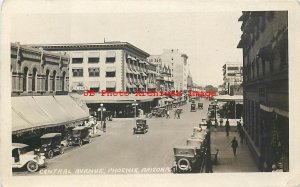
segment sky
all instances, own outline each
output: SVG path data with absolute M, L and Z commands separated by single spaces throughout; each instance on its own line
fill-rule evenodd
M 117 41 L 128 42 L 152 55 L 157 55 L 162 53 L 163 49 L 179 49 L 179 51 L 188 55 L 188 61 L 194 82 L 200 85 L 206 85 L 211 84 L 215 86 L 222 84 L 223 79 L 222 66 L 227 62 L 242 63 L 242 50 L 236 48 L 241 36 L 240 23 L 238 19 L 242 13 L 239 11 L 213 11 L 207 12 L 193 11 L 171 12 L 163 11 L 165 12 L 103 13 L 95 13 L 89 14 L 85 13 L 53 14 L 16 14 L 11 17 L 11 42 L 19 42 L 22 44 L 43 44 L 76 43 L 94 43 L 106 41 Z

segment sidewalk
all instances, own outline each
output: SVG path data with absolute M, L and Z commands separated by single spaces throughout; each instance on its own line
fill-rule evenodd
M 248 147 L 244 139 L 244 144 L 240 144 L 240 139 L 238 133 L 232 130 L 231 128 L 231 132 L 230 132 L 228 137 L 226 136 L 226 132 L 222 130 L 220 131 L 213 128 L 212 127 L 211 138 L 211 149 L 212 153 L 213 153 L 217 152 L 214 150 L 219 149 L 218 160 L 218 165 L 213 165 L 213 172 L 215 173 L 238 172 L 259 172 L 259 171 Z M 235 136 L 239 143 L 239 146 L 237 150 L 237 154 L 236 159 L 233 155 L 233 152 L 231 146 L 231 141 Z

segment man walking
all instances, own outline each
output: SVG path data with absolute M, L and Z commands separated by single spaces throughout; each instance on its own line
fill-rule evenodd
M 170 118 L 170 114 L 169 110 L 167 110 L 166 115 L 166 119 L 169 119 Z
M 240 133 L 239 137 L 240 135 L 240 141 L 242 145 L 243 143 L 243 142 L 245 134 L 244 130 L 241 128 Z
M 230 125 L 228 119 L 228 117 L 225 124 L 226 134 L 226 136 L 229 136 Z
M 234 157 L 236 157 L 236 152 L 238 145 L 238 143 L 235 136 L 231 142 L 231 146 L 233 150 Z

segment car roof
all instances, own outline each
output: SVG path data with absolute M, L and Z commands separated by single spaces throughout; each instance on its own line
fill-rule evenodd
M 17 148 L 21 148 L 29 146 L 30 145 L 19 143 L 12 143 L 12 147 L 13 149 Z
M 49 138 L 61 136 L 61 133 L 48 133 L 43 135 L 39 138 Z
M 83 126 L 79 126 L 72 129 L 73 130 L 82 130 L 88 127 Z

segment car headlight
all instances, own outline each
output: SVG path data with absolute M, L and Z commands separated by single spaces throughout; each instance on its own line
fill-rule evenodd
M 34 150 L 37 152 L 41 151 L 40 150 L 39 148 Z
M 44 152 L 45 151 L 48 149 L 44 148 Z

